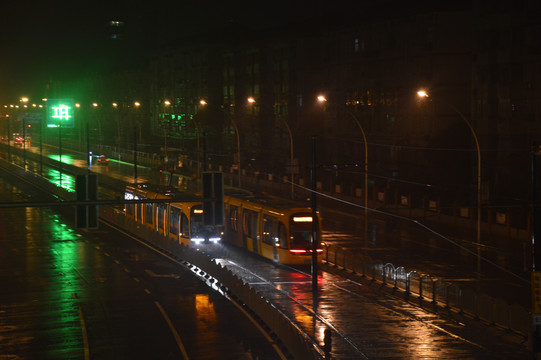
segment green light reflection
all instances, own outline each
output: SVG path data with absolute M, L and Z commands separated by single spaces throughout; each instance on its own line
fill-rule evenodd
M 62 155 L 62 163 L 69 164 L 69 165 L 73 164 L 74 160 L 72 156 L 68 154 L 64 155 Z M 47 156 L 50 158 L 56 161 L 60 161 L 60 156 L 57 154 L 52 154 Z
M 69 192 L 75 192 L 75 178 L 71 175 L 63 173 L 62 174 L 62 183 L 60 183 L 60 174 L 59 170 L 49 169 L 47 173 L 47 179 L 51 182 L 55 184 L 56 186 L 61 187 L 68 191 Z

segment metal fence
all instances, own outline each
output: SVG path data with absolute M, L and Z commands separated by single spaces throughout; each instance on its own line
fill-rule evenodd
M 335 266 L 359 275 L 371 280 L 380 282 L 393 288 L 403 290 L 406 296 L 416 296 L 420 299 L 451 309 L 471 315 L 492 324 L 497 325 L 526 336 L 532 331 L 531 315 L 527 309 L 519 305 L 508 305 L 503 299 L 491 297 L 483 293 L 479 293 L 467 287 L 462 287 L 434 278 L 429 275 L 423 275 L 413 271 L 406 271 L 402 266 L 396 267 L 392 264 L 375 261 L 368 255 L 358 255 L 349 250 L 333 245 L 326 245 L 324 250 L 324 261 Z

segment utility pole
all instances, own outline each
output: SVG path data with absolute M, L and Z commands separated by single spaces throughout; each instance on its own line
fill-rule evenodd
M 311 196 L 312 220 L 312 286 L 314 294 L 317 290 L 317 271 L 318 273 L 317 264 L 317 241 L 318 237 L 317 208 L 316 187 L 317 189 L 316 176 L 316 148 L 317 138 L 312 136 L 312 156 L 311 179 L 311 185 L 312 189 Z
M 541 155 L 541 146 L 536 141 L 532 146 L 531 166 L 532 176 L 532 199 L 533 215 L 532 238 L 532 244 L 533 248 L 531 288 L 532 298 L 532 321 L 534 328 L 530 338 L 530 344 L 534 355 L 534 359 L 541 359 L 541 271 L 538 271 L 541 267 L 541 196 L 539 177 L 539 171 Z

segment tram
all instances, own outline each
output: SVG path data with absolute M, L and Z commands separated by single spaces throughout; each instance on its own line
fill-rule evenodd
M 224 197 L 225 222 L 224 231 L 224 237 L 226 241 L 277 263 L 292 265 L 303 265 L 312 263 L 312 243 L 313 223 L 315 220 L 317 261 L 321 261 L 323 252 L 321 240 L 321 219 L 318 212 L 314 221 L 311 208 L 301 207 L 297 204 L 284 199 L 232 189 L 227 191 Z
M 179 191 L 172 187 L 138 184 L 126 186 L 123 199 L 130 200 L 150 200 L 163 199 L 167 201 L 127 203 L 124 207 L 125 215 L 170 240 L 188 245 L 192 244 L 217 243 L 222 240 L 277 263 L 292 265 L 303 265 L 312 263 L 312 233 L 316 230 L 316 258 L 320 262 L 323 252 L 321 241 L 321 219 L 318 212 L 315 221 L 310 208 L 302 207 L 290 201 L 262 194 L 254 194 L 250 192 L 234 189 L 227 189 L 224 195 L 224 227 L 204 226 L 202 201 L 184 201 L 194 195 Z
M 138 184 L 136 185 L 129 185 L 125 188 L 124 199 L 129 200 L 140 200 L 171 199 L 171 202 L 146 202 L 130 204 L 125 204 L 124 211 L 126 216 L 166 237 L 172 241 L 182 243 L 186 245 L 206 243 L 210 242 L 217 243 L 221 240 L 222 234 L 221 228 L 215 227 L 207 227 L 203 225 L 203 209 L 201 201 L 188 201 L 182 200 L 194 196 L 187 193 L 179 191 L 173 187 L 167 186 L 155 186 L 147 184 Z

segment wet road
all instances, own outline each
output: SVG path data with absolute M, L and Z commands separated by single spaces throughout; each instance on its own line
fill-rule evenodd
M 386 291 L 362 278 L 325 266 L 319 275 L 318 288 L 314 295 L 309 268 L 293 268 L 274 264 L 228 246 L 216 246 L 208 250 L 218 261 L 239 276 L 280 310 L 323 350 L 324 331 L 329 328 L 332 332 L 332 348 L 329 358 L 338 359 L 526 359 L 530 357 L 523 337 L 467 317 L 441 309 L 433 309 L 429 303 L 420 308 L 418 300 L 404 301 L 399 294 Z
M 257 359 L 276 359 L 280 357 L 255 325 L 248 321 L 242 312 L 218 292 L 210 288 L 177 263 L 166 259 L 122 234 L 103 226 L 98 231 L 82 232 L 72 228 L 64 222 L 62 217 L 49 208 L 0 208 L 0 359 Z M 17 186 L 4 173 L 0 179 L 0 201 L 43 200 L 43 194 L 27 188 L 20 182 Z
M 272 264 L 225 247 L 215 247 L 220 250 L 213 255 L 242 277 L 253 287 L 267 298 L 318 344 L 323 344 L 323 330 L 330 328 L 333 332 L 333 345 L 331 356 L 336 359 L 410 359 L 427 358 L 450 359 L 519 359 L 530 358 L 523 339 L 498 329 L 455 314 L 438 314 L 413 304 L 406 303 L 390 294 L 382 293 L 361 279 L 351 278 L 342 274 L 335 274 L 332 268 L 321 274 L 317 296 L 312 295 L 311 278 L 305 269 L 299 272 Z

